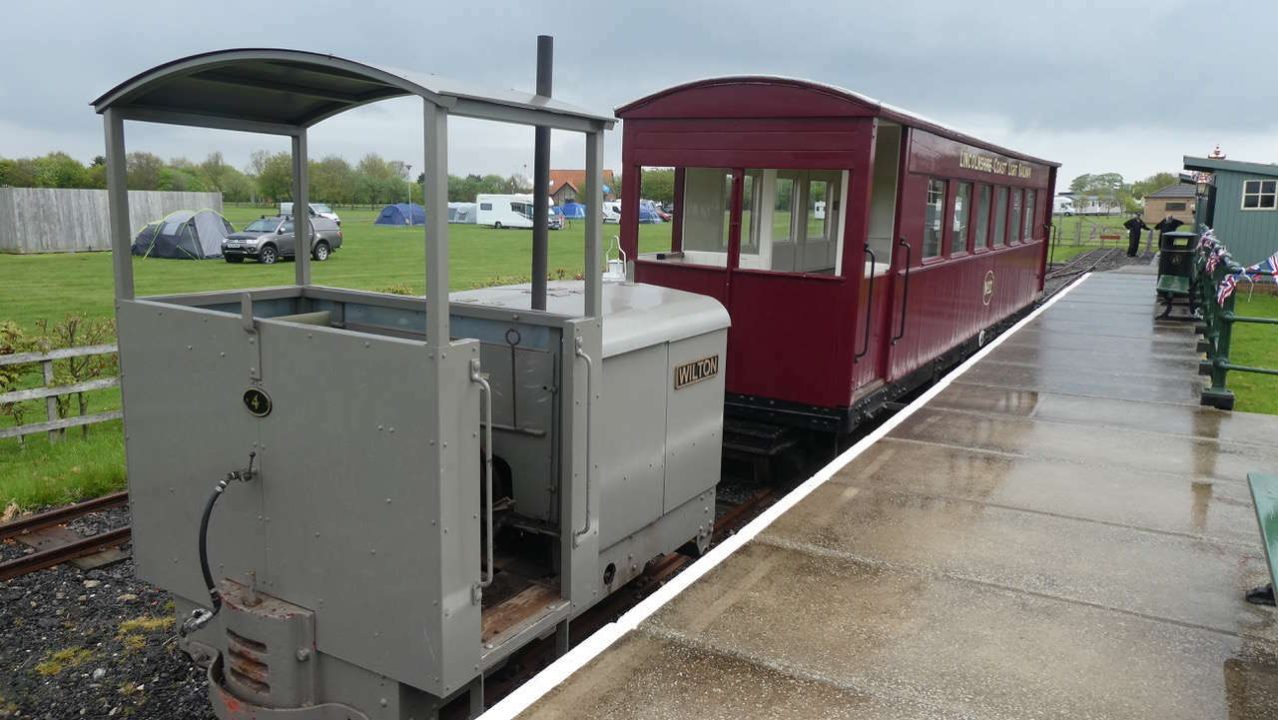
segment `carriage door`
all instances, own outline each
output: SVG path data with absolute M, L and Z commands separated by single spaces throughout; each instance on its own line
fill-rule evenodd
M 896 250 L 898 202 L 902 127 L 893 123 L 879 122 L 876 132 L 866 243 L 868 251 L 864 256 L 863 280 L 857 302 L 857 327 L 855 344 L 854 387 L 859 389 L 871 387 L 885 376 L 888 341 L 890 336 L 891 300 L 896 296 L 892 291 L 893 275 L 890 271 Z M 867 321 L 871 324 L 868 333 L 864 325 Z
M 738 260 L 730 269 L 728 308 L 733 321 L 727 368 L 730 392 L 783 399 L 804 404 L 826 406 L 832 404 L 830 377 L 836 365 L 837 320 L 842 282 L 842 250 L 845 222 L 844 207 L 849 174 L 847 170 L 746 169 L 743 176 Z

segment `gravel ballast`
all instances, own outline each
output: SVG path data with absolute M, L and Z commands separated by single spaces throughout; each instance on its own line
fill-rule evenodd
M 43 719 L 124 717 L 163 720 L 213 718 L 205 691 L 204 672 L 177 648 L 173 610 L 169 595 L 136 578 L 131 559 L 110 566 L 84 572 L 69 563 L 0 583 L 0 718 L 39 718 Z M 91 514 L 70 524 L 72 528 L 86 535 L 127 525 L 128 511 L 121 508 Z M 0 557 L 8 559 L 30 551 L 17 542 L 0 542 Z

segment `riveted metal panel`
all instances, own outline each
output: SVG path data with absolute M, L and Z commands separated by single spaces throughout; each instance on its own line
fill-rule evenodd
M 528 349 L 503 343 L 495 344 L 485 342 L 481 346 L 481 362 L 493 391 L 494 435 L 494 454 L 510 466 L 515 511 L 522 516 L 549 522 L 558 517 L 555 470 L 556 464 L 554 439 L 557 416 L 557 356 L 547 351 Z M 501 324 L 470 318 L 467 322 L 473 327 L 481 323 L 496 326 Z M 558 335 L 557 328 L 536 328 Z
M 181 597 L 206 606 L 208 598 L 198 564 L 197 537 L 202 510 L 216 483 L 231 471 L 247 466 L 249 452 L 258 448 L 258 421 L 247 413 L 240 399 L 258 359 L 254 337 L 243 330 L 238 316 L 142 301 L 117 301 L 117 327 L 123 369 L 122 388 L 127 466 L 132 513 L 133 553 L 138 576 Z M 215 575 L 241 578 L 263 563 L 264 533 L 256 519 L 262 508 L 261 484 L 234 485 L 219 502 L 210 527 L 210 561 Z
M 667 374 L 664 384 L 666 389 L 666 466 L 663 511 L 671 512 L 699 494 L 713 490 L 720 476 L 724 393 L 727 329 L 669 344 Z M 711 360 L 715 365 L 715 373 L 680 387 L 676 386 L 680 366 Z
M 430 381 L 432 357 L 422 342 L 267 320 L 258 322 L 263 354 L 261 386 L 273 398 L 273 412 L 259 421 L 262 442 L 261 479 L 265 561 L 257 577 L 263 591 L 315 611 L 317 649 L 413 686 L 441 693 L 449 682 L 464 682 L 478 657 L 479 608 L 471 602 L 471 588 L 479 578 L 478 394 L 470 389 L 465 366 L 444 369 L 445 384 L 436 392 Z M 451 420 L 436 434 L 429 417 L 436 404 Z M 455 636 L 471 635 L 471 643 L 450 643 L 442 631 L 446 624 Z M 445 443 L 447 451 L 441 463 L 436 450 Z
M 606 359 L 602 375 L 608 379 L 601 389 L 600 416 L 595 424 L 600 436 L 599 450 L 602 454 L 601 493 L 600 546 L 605 548 L 646 526 L 662 514 L 666 463 L 666 396 L 661 390 L 667 384 L 668 352 L 666 343 Z

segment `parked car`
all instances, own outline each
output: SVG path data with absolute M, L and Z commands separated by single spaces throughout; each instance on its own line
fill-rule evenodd
M 341 219 L 331 207 L 323 203 L 309 203 L 309 213 L 312 218 L 317 217 L 321 217 L 329 219 L 336 223 L 337 226 L 341 227 Z M 291 216 L 292 212 L 293 203 L 289 202 L 280 202 L 280 215 Z
M 283 258 L 295 257 L 294 224 L 291 216 L 274 216 L 264 216 L 252 222 L 242 231 L 230 234 L 222 241 L 222 253 L 227 263 L 239 263 L 248 257 L 264 264 L 272 264 Z M 337 249 L 341 247 L 343 236 L 341 229 L 333 220 L 323 217 L 311 217 L 311 257 L 317 261 L 324 261 Z
M 602 206 L 602 221 L 605 223 L 619 223 L 621 215 L 621 203 L 618 201 L 605 201 Z

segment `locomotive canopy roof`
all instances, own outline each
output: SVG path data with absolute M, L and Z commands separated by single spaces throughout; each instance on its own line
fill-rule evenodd
M 878 117 L 907 126 L 923 129 L 956 141 L 980 147 L 1014 158 L 1056 167 L 1060 164 L 995 145 L 914 113 L 837 86 L 806 80 L 777 76 L 745 75 L 703 79 L 671 87 L 618 107 L 615 114 L 623 120 L 651 118 L 656 119 L 747 117 L 765 118 L 844 117 Z
M 310 126 L 343 111 L 388 98 L 416 95 L 448 109 L 451 114 L 492 120 L 552 126 L 561 129 L 587 131 L 611 128 L 614 118 L 585 111 L 560 101 L 523 91 L 476 88 L 435 75 L 366 64 L 331 55 L 296 50 L 247 48 L 224 50 L 193 55 L 156 66 L 121 83 L 91 103 L 99 114 L 110 108 L 122 111 L 132 119 L 282 134 Z

